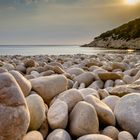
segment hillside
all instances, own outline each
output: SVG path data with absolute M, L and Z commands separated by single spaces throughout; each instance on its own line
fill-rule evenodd
M 138 19 L 136 19 L 120 26 L 119 27 L 114 29 L 101 34 L 101 35 L 95 38 L 91 43 L 83 45 L 83 47 L 99 47 L 114 48 L 127 49 L 125 48 L 140 49 L 140 18 Z

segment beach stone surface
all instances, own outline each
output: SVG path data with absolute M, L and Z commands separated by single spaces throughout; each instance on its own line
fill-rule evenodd
M 133 93 L 139 93 L 140 91 L 140 85 L 134 84 L 127 84 L 129 85 L 125 85 L 117 86 L 112 89 L 110 93 L 111 95 L 115 95 L 121 97 L 128 94 Z
M 97 80 L 95 81 L 88 86 L 88 88 L 92 88 L 96 90 L 102 89 L 104 86 L 104 82 L 101 80 Z
M 109 126 L 105 128 L 104 129 L 102 132 L 102 134 L 107 136 L 113 139 L 114 140 L 118 140 L 118 136 L 119 132 L 117 128 L 116 130 L 116 128 L 112 126 Z
M 118 136 L 118 140 L 134 140 L 134 138 L 132 134 L 126 131 L 121 131 Z M 137 140 L 139 140 L 138 137 Z
M 29 60 L 25 60 L 24 64 L 26 68 L 27 66 L 27 68 L 30 67 L 35 67 L 36 65 L 35 61 L 32 59 L 27 59 Z
M 69 74 L 77 76 L 85 72 L 84 71 L 84 70 L 80 68 L 71 68 L 67 70 L 67 74 L 68 72 Z
M 118 62 L 114 62 L 112 65 L 113 69 L 121 69 L 122 71 L 126 70 L 126 65 L 123 63 Z
M 84 99 L 87 103 L 88 103 L 92 105 L 94 107 L 95 107 L 96 110 L 98 115 L 99 120 L 103 123 L 109 125 L 115 126 L 116 122 L 114 113 L 112 111 L 107 105 L 97 98 L 91 95 L 90 95 L 88 96 Z
M 115 80 L 114 85 L 115 83 L 115 86 L 125 85 L 125 82 L 122 80 L 119 79 Z
M 50 106 L 50 107 L 47 114 L 48 122 L 51 128 L 51 129 L 55 129 L 60 128 L 65 129 L 67 125 L 68 121 L 68 107 L 66 103 L 65 102 L 58 99 Z
M 36 94 L 32 94 L 27 97 L 26 98 L 27 103 L 29 110 L 31 119 L 30 121 L 29 130 L 38 130 L 45 119 L 46 115 L 45 117 L 45 107 L 43 99 L 38 95 Z
M 52 101 L 52 98 L 64 91 L 67 90 L 67 84 L 68 82 L 65 76 L 59 75 L 56 75 L 52 76 L 41 77 L 33 79 L 30 80 L 32 85 L 33 89 L 34 90 L 41 96 L 46 103 L 48 103 L 51 99 Z
M 83 98 L 83 100 L 86 96 L 91 95 L 96 96 L 94 97 L 100 98 L 98 93 L 95 89 L 89 88 L 84 88 L 79 90 Z
M 23 140 L 44 140 L 42 134 L 38 131 L 31 131 L 27 133 L 23 138 Z
M 98 93 L 100 97 L 100 99 L 103 99 L 109 96 L 109 92 L 105 89 L 100 89 L 99 88 Z
M 105 80 L 104 88 L 111 87 L 115 86 L 114 85 L 114 81 L 112 80 L 107 80 L 106 82 Z
M 138 93 L 132 93 L 132 94 L 124 96 L 125 97 L 122 97 L 115 107 L 115 108 L 114 112 L 118 123 L 120 127 L 124 130 L 129 132 L 135 136 L 136 138 L 137 136 L 140 131 L 140 112 L 139 108 L 140 104 L 140 94 Z
M 9 72 L 14 76 L 14 77 L 19 85 L 25 97 L 29 95 L 30 92 L 32 87 L 31 88 L 31 84 L 30 81 L 26 79 L 23 75 L 18 72 L 18 71 L 13 70 Z
M 61 63 L 57 62 L 50 62 L 49 65 L 52 66 L 57 66 L 63 69 L 63 65 Z
M 120 98 L 120 97 L 113 95 L 111 95 L 107 97 L 102 100 L 105 104 L 109 106 L 114 113 L 114 109 L 117 103 L 119 102 Z
M 76 104 L 77 102 L 78 104 L 78 102 L 83 100 L 83 98 L 79 91 L 76 89 L 70 89 L 68 90 L 67 90 L 59 94 L 56 98 L 57 99 L 58 99 L 65 102 L 68 106 L 69 113 L 71 111 Z
M 130 84 L 133 83 L 133 77 L 132 77 L 128 75 L 124 75 L 123 80 L 126 84 Z
M 99 123 L 96 111 L 94 107 L 90 104 L 83 101 L 79 101 L 81 102 L 77 103 L 73 109 L 70 114 L 69 129 L 71 134 L 74 136 L 79 137 L 87 134 L 94 133 L 98 133 L 99 129 Z
M 140 140 L 140 132 L 137 137 L 137 140 Z
M 10 73 L 6 72 L 4 73 L 0 73 L 0 139 L 3 140 L 18 140 L 23 138 L 23 137 L 26 133 L 27 132 L 30 120 L 29 112 L 27 106 L 24 96 L 20 88 L 15 79 Z
M 66 131 L 63 129 L 56 129 L 50 133 L 46 139 L 47 140 L 71 140 L 71 138 L 67 131 Z
M 89 72 L 85 72 L 79 75 L 74 78 L 74 81 L 76 81 L 80 84 L 81 83 L 85 83 L 86 86 L 89 86 L 95 79 L 95 75 L 93 73 Z
M 49 132 L 49 127 L 47 117 L 43 122 L 38 130 L 42 135 L 44 139 L 46 138 Z
M 8 70 L 4 68 L 0 67 L 0 73 L 7 72 L 8 72 Z
M 90 135 L 86 135 L 79 138 L 76 140 L 114 140 L 109 137 L 104 135 L 98 134 L 88 134 Z
M 8 63 L 4 63 L 2 67 L 3 68 L 9 71 L 12 70 L 16 69 L 15 68 L 12 64 Z
M 100 53 L 89 55 L 84 54 L 64 55 L 31 55 L 33 56 L 11 55 L 0 55 L 0 140 L 23 140 L 23 137 L 27 139 L 41 139 L 45 140 L 49 139 L 56 140 L 69 140 L 73 139 L 96 140 L 139 140 L 140 127 L 140 113 L 139 109 L 140 95 L 140 55 L 135 54 L 125 54 Z
M 99 73 L 98 75 L 100 79 L 104 81 L 109 80 L 111 80 L 122 79 L 122 76 L 120 74 L 113 72 L 106 72 L 104 73 Z
M 25 68 L 24 64 L 21 64 L 17 65 L 15 69 L 21 73 L 26 73 L 26 66 Z

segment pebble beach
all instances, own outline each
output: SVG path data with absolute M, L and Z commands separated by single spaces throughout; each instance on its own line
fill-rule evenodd
M 0 140 L 140 140 L 140 55 L 128 54 L 109 54 L 99 53 L 101 54 L 87 55 L 83 54 L 69 55 L 37 55 L 33 56 L 11 55 L 0 56 Z

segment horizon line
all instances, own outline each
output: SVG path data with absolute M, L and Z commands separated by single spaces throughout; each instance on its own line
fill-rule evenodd
M 55 44 L 0 44 L 0 46 L 81 46 L 83 44 L 57 44 L 59 45 Z

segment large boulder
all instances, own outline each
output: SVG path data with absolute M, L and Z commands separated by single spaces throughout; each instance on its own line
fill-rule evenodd
M 47 140 L 71 140 L 71 138 L 67 131 L 66 131 L 62 129 L 56 129 L 50 133 L 46 139 Z
M 14 77 L 10 74 L 6 72 L 0 74 L 0 140 L 18 140 L 23 138 L 23 137 L 26 133 L 27 132 L 30 120 L 29 112 L 26 103 L 24 96 L 21 90 Z
M 55 75 L 53 76 L 40 77 L 38 78 L 32 79 L 30 80 L 33 88 L 44 100 L 47 103 L 51 101 L 53 97 L 66 90 L 67 88 L 67 80 L 65 76 L 61 75 Z
M 90 135 L 86 135 L 79 138 L 76 140 L 114 140 L 109 137 L 104 135 L 98 134 L 88 134 Z
M 25 96 L 28 96 L 30 92 L 32 87 L 31 88 L 31 84 L 30 81 L 26 79 L 23 75 L 18 72 L 18 71 L 13 70 L 9 72 L 14 76 L 14 77 L 19 85 L 22 91 Z
M 101 123 L 109 125 L 115 126 L 115 122 L 116 124 L 114 113 L 112 111 L 107 105 L 97 98 L 91 95 L 88 95 L 85 99 L 86 102 L 94 106 L 97 112 L 99 119 L 101 122 Z
M 40 132 L 36 131 L 32 131 L 28 132 L 24 137 L 23 140 L 44 140 L 42 134 Z
M 99 128 L 99 124 L 98 119 L 95 108 L 90 104 L 83 101 L 79 101 L 81 102 L 77 103 L 73 109 L 70 114 L 70 122 L 69 120 L 70 126 L 69 125 L 70 131 L 70 133 L 74 136 L 79 137 L 87 134 L 98 133 Z
M 115 107 L 114 113 L 115 113 L 116 118 L 119 125 L 122 129 L 127 131 L 134 135 L 136 137 L 140 131 L 140 108 L 139 110 L 140 102 L 140 94 L 138 93 L 131 93 L 133 94 L 126 95 L 120 99 L 120 100 Z
M 41 125 L 45 119 L 46 115 L 45 117 L 45 107 L 43 99 L 38 95 L 36 94 L 31 94 L 30 96 L 26 97 L 27 104 L 29 109 L 31 119 L 30 121 L 29 130 L 35 130 L 39 129 Z
M 68 119 L 68 107 L 66 103 L 65 102 L 58 99 L 50 106 L 50 107 L 47 114 L 48 122 L 51 128 L 54 129 L 60 128 L 65 129 L 67 125 Z

